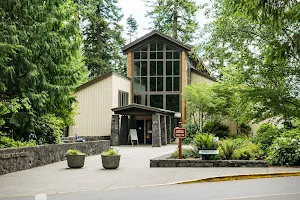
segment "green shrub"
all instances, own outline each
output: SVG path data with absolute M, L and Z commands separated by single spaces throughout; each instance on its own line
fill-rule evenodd
M 218 142 L 213 134 L 205 133 L 199 133 L 194 137 L 193 141 L 194 143 L 194 147 L 195 147 L 197 151 L 202 150 L 216 150 L 218 147 Z
M 234 152 L 232 156 L 232 159 L 237 160 L 256 160 L 262 158 L 263 154 L 263 152 L 258 145 L 253 143 L 250 140 L 247 144 L 246 142 L 243 146 L 237 148 Z
M 251 127 L 247 124 L 242 123 L 239 127 L 240 131 L 240 134 L 243 135 L 249 136 L 251 132 Z
M 268 147 L 272 144 L 274 139 L 277 138 L 280 134 L 280 133 L 279 129 L 275 126 L 270 124 L 262 124 L 257 131 L 255 137 L 253 137 L 252 141 L 260 146 L 262 150 L 266 151 Z
M 299 166 L 300 164 L 300 138 L 298 137 L 294 138 L 286 137 L 280 137 L 276 139 L 275 139 L 273 143 L 269 148 L 267 160 L 270 164 L 274 165 L 285 166 Z
M 7 137 L 2 137 L 4 136 L 0 137 L 0 148 L 13 148 L 20 147 L 33 146 L 37 146 L 36 141 L 32 140 L 26 141 L 15 141 L 14 139 Z
M 87 154 L 80 152 L 82 151 L 76 150 L 71 149 L 67 151 L 67 155 L 85 155 Z
M 223 138 L 228 137 L 229 133 L 230 133 L 229 128 L 228 126 L 222 124 L 221 122 L 217 121 L 208 121 L 210 122 L 206 122 L 203 128 L 202 132 L 210 133 L 215 135 L 216 136 L 220 138 Z
M 296 129 L 289 130 L 282 133 L 281 136 L 281 137 L 294 138 L 300 138 L 300 128 L 296 128 Z
M 218 148 L 219 152 L 219 158 L 223 160 L 231 160 L 229 159 L 238 160 L 254 160 L 259 159 L 262 157 L 263 153 L 259 146 L 251 142 L 249 139 L 245 138 L 239 138 L 237 139 L 227 139 L 220 141 L 220 147 Z
M 200 130 L 198 125 L 190 122 L 187 122 L 184 126 L 186 129 L 186 138 L 182 141 L 184 145 L 185 144 L 190 144 L 194 137 L 199 131 Z
M 117 150 L 112 149 L 114 148 L 110 148 L 101 153 L 101 155 L 108 156 L 114 156 L 119 155 Z
M 228 160 L 232 159 L 232 156 L 234 152 L 237 148 L 238 146 L 236 142 L 234 142 L 236 141 L 231 139 L 227 139 L 220 142 L 220 144 L 219 149 L 218 147 L 219 153 L 218 157 L 223 160 Z
M 193 149 L 189 148 L 190 149 L 186 148 L 183 148 L 182 151 L 182 158 L 194 158 L 198 156 L 198 154 L 196 150 L 192 148 Z M 172 153 L 171 156 L 172 159 L 177 159 L 178 157 L 178 149 Z

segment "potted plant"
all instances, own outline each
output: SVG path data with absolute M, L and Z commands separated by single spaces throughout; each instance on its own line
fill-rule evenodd
M 119 152 L 113 149 L 114 148 L 110 148 L 105 151 L 101 153 L 102 163 L 103 167 L 106 169 L 115 169 L 119 167 L 120 157 L 119 153 L 117 153 Z
M 68 166 L 71 168 L 82 168 L 84 166 L 85 158 L 86 154 L 81 152 L 82 151 L 76 150 L 71 149 L 67 151 L 67 155 L 66 155 Z

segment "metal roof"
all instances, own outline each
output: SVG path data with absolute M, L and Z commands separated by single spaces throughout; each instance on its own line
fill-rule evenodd
M 159 113 L 161 114 L 174 116 L 175 112 L 173 111 L 158 108 L 142 105 L 133 103 L 133 104 L 128 105 L 114 108 L 110 109 L 116 114 L 132 114 L 132 111 L 137 109 L 143 112 L 148 113 Z
M 122 48 L 123 53 L 126 53 L 128 49 L 129 49 L 138 44 L 151 37 L 156 35 L 165 39 L 171 42 L 176 44 L 186 50 L 189 51 L 191 50 L 192 46 L 183 44 L 183 43 L 178 40 L 175 39 L 171 37 L 156 30 L 154 30 L 147 34 L 130 43 L 126 45 Z

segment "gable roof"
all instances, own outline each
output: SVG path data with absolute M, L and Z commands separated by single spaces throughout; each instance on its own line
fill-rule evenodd
M 76 92 L 91 85 L 108 77 L 114 74 L 115 75 L 119 76 L 123 78 L 125 78 L 129 80 L 131 80 L 130 78 L 124 75 L 114 71 L 113 71 L 106 73 L 91 80 L 77 87 L 75 91 Z
M 169 41 L 179 46 L 187 51 L 190 51 L 192 47 L 190 45 L 186 45 L 181 42 L 180 41 L 173 38 L 156 30 L 154 30 L 147 34 L 126 45 L 122 48 L 123 53 L 125 54 L 131 50 L 129 49 L 132 49 L 137 45 L 146 40 L 154 37 L 157 36 Z
M 151 114 L 156 112 L 161 114 L 174 116 L 175 112 L 173 111 L 162 109 L 154 107 L 147 106 L 139 104 L 132 103 L 132 104 L 124 106 L 114 108 L 110 109 L 116 114 L 128 115 Z

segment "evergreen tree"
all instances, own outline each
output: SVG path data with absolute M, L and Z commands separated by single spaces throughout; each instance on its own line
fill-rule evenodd
M 155 29 L 173 37 L 173 38 L 178 39 L 185 43 L 191 42 L 195 38 L 195 34 L 199 25 L 196 21 L 196 14 L 199 9 L 199 6 L 197 6 L 195 1 L 191 0 L 147 0 L 147 4 L 152 10 L 146 14 L 152 19 L 153 26 L 152 29 Z
M 24 138 L 26 139 L 30 133 L 35 133 L 47 143 L 57 142 L 61 133 L 61 129 L 70 124 L 73 118 L 73 108 L 75 100 L 72 94 L 76 86 L 77 86 L 87 79 L 87 71 L 82 62 L 80 47 L 82 43 L 79 27 L 77 7 L 72 0 L 53 0 L 49 1 L 39 0 L 24 1 L 20 0 L 2 0 L 0 4 L 0 85 L 0 132 L 10 135 L 17 139 Z
M 131 14 L 127 19 L 126 21 L 127 25 L 127 33 L 130 39 L 130 43 L 132 38 L 135 34 L 136 36 L 136 30 L 137 32 L 138 25 L 135 19 Z
M 124 72 L 125 64 L 124 56 L 120 53 L 121 49 L 125 42 L 121 35 L 123 28 L 120 24 L 120 22 L 123 16 L 121 12 L 121 9 L 116 6 L 118 0 L 81 0 L 81 7 L 82 32 L 84 40 L 84 51 L 85 63 L 88 68 L 90 78 L 93 78 L 113 70 Z

